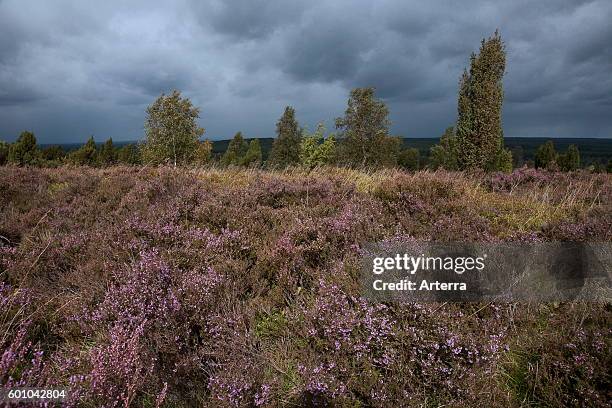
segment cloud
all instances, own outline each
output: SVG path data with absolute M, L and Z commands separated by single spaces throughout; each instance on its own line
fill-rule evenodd
M 342 114 L 351 87 L 374 86 L 390 107 L 394 133 L 407 136 L 436 137 L 455 120 L 457 83 L 471 52 L 477 51 L 481 39 L 499 28 L 506 43 L 508 54 L 505 94 L 504 123 L 506 136 L 583 136 L 612 137 L 612 121 L 608 113 L 612 102 L 612 25 L 612 3 L 606 0 L 487 1 L 483 0 L 424 2 L 396 0 L 374 2 L 346 0 L 309 2 L 246 0 L 230 2 L 185 0 L 83 3 L 78 1 L 60 0 L 52 4 L 25 0 L 0 1 L 0 138 L 13 140 L 22 129 L 33 129 L 42 142 L 81 142 L 89 133 L 121 140 L 141 137 L 145 109 L 159 93 L 180 89 L 201 108 L 201 124 L 212 138 L 230 138 L 238 129 L 251 136 L 273 136 L 275 123 L 287 103 L 296 107 L 299 120 L 311 128 L 322 119 L 331 127 L 333 118 Z

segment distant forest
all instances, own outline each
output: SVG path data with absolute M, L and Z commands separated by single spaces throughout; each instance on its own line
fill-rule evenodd
M 604 166 L 612 157 L 612 139 L 582 138 L 553 138 L 531 137 L 504 137 L 505 146 L 513 153 L 514 167 L 520 167 L 524 164 L 533 162 L 537 148 L 548 140 L 552 140 L 556 148 L 564 151 L 572 144 L 578 147 L 583 165 L 587 166 L 598 163 Z M 418 148 L 423 165 L 427 165 L 427 159 L 430 149 L 439 142 L 439 138 L 403 138 L 403 148 Z M 212 155 L 219 159 L 227 149 L 231 139 L 212 141 Z M 258 138 L 261 145 L 263 159 L 267 160 L 274 140 L 271 136 L 266 138 Z M 41 144 L 42 149 L 57 145 L 66 151 L 78 150 L 83 143 L 69 143 L 65 144 Z M 119 148 L 129 144 L 137 144 L 137 141 L 117 141 L 113 144 Z M 248 142 L 252 138 L 246 138 Z M 99 147 L 104 143 L 98 143 Z

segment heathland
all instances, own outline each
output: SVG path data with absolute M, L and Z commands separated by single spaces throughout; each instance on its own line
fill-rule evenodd
M 0 317 L 1 349 L 0 380 L 5 386 L 68 387 L 68 406 L 314 406 L 509 406 L 610 406 L 610 305 L 597 303 L 425 303 L 371 303 L 361 296 L 358 280 L 361 249 L 367 242 L 418 240 L 499 242 L 504 241 L 610 241 L 612 234 L 612 175 L 578 171 L 566 173 L 522 168 L 511 173 L 382 170 L 373 172 L 335 168 L 307 170 L 199 169 L 159 167 L 73 167 L 44 168 L 0 166 Z

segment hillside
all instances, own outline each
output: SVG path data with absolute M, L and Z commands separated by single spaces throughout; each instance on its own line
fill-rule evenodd
M 236 170 L 191 170 L 162 168 L 24 168 L 0 167 L 0 321 L 3 355 L 0 377 L 6 383 L 70 387 L 69 402 L 83 406 L 122 405 L 183 407 L 192 406 L 509 406 L 573 406 L 579 401 L 587 406 L 606 406 L 610 401 L 610 328 L 612 314 L 609 305 L 593 303 L 516 304 L 444 303 L 371 303 L 361 297 L 357 280 L 361 250 L 368 242 L 413 239 L 443 241 L 610 241 L 612 234 L 612 175 L 518 171 L 510 175 L 467 175 L 462 173 L 389 171 L 370 173 L 337 169 L 276 172 Z

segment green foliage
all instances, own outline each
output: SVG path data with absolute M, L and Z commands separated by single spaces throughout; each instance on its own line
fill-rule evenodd
M 272 313 L 266 314 L 260 314 L 256 317 L 255 332 L 256 336 L 261 339 L 273 337 L 281 337 L 284 333 L 288 324 L 287 319 L 282 312 L 274 311 Z
M 535 154 L 535 168 L 549 168 L 555 164 L 557 160 L 557 153 L 554 147 L 553 141 L 549 140 L 538 148 Z
M 502 80 L 505 69 L 505 47 L 497 30 L 494 35 L 486 40 L 482 40 L 479 55 L 472 54 L 470 61 L 470 71 L 465 70 L 460 81 L 460 87 L 458 99 L 458 108 L 457 133 L 459 168 L 468 169 L 478 168 L 490 170 L 498 170 L 495 166 L 499 152 L 503 147 L 503 135 L 501 123 L 503 96 Z
M 342 145 L 340 161 L 344 164 L 355 167 L 374 166 L 372 167 L 391 166 L 396 164 L 401 142 L 388 136 L 390 122 L 388 118 L 389 111 L 384 102 L 375 98 L 375 88 L 368 88 L 356 88 L 351 91 L 344 117 L 336 119 L 336 128 L 342 132 L 340 136 Z
M 213 146 L 211 140 L 205 140 L 198 143 L 196 149 L 194 160 L 195 164 L 202 166 L 210 163 L 212 158 L 212 150 Z
M 229 144 L 228 147 L 221 160 L 221 164 L 226 166 L 233 165 L 240 165 L 242 157 L 247 153 L 248 147 L 246 142 L 243 137 L 241 132 L 237 132 Z
M 117 153 L 117 159 L 119 163 L 127 165 L 136 165 L 141 163 L 140 157 L 140 153 L 138 147 L 134 144 L 127 144 L 119 149 Z
M 28 131 L 25 131 L 21 133 L 16 142 L 10 145 L 8 155 L 8 161 L 18 165 L 32 165 L 37 164 L 40 157 L 40 152 L 38 148 L 36 139 L 33 133 Z
M 260 167 L 262 160 L 262 152 L 260 143 L 258 139 L 252 139 L 250 142 L 247 150 L 243 157 L 240 160 L 240 164 L 247 167 Z
M 458 161 L 457 139 L 453 127 L 448 127 L 440 139 L 440 143 L 430 148 L 430 166 L 434 169 L 443 168 L 449 170 L 458 170 L 459 166 Z
M 4 165 L 8 162 L 8 158 L 10 145 L 4 141 L 0 141 L 0 165 Z
M 117 152 L 113 144 L 112 138 L 109 138 L 104 144 L 101 148 L 98 155 L 98 161 L 101 165 L 105 166 L 109 166 L 115 164 L 117 160 Z
M 607 164 L 606 169 L 606 170 L 608 173 L 612 173 L 612 159 L 610 159 Z
M 293 107 L 287 106 L 283 114 L 276 125 L 277 138 L 274 140 L 268 163 L 272 167 L 283 168 L 291 165 L 295 165 L 299 163 L 300 145 L 301 134 L 297 120 L 295 118 L 295 111 Z
M 508 173 L 512 172 L 513 168 L 513 157 L 512 153 L 509 149 L 501 148 L 497 153 L 494 161 L 490 162 L 489 166 L 486 170 L 493 171 L 499 171 Z
M 194 159 L 198 141 L 205 129 L 199 127 L 196 122 L 199 116 L 199 109 L 193 106 L 190 100 L 182 97 L 179 91 L 175 90 L 169 95 L 162 94 L 155 102 L 147 108 L 147 118 L 145 123 L 146 141 L 143 150 L 143 158 L 147 163 L 158 164 L 169 163 L 175 166 L 191 163 Z
M 53 145 L 55 146 L 50 146 L 46 148 L 41 151 L 41 158 L 47 162 L 56 163 L 58 164 L 62 162 L 66 155 L 66 153 L 62 147 L 57 145 Z
M 420 154 L 418 149 L 414 148 L 407 148 L 400 151 L 398 159 L 398 164 L 402 167 L 408 170 L 418 170 L 420 165 Z
M 97 148 L 93 136 L 91 136 L 84 145 L 80 148 L 70 153 L 68 158 L 71 163 L 78 165 L 82 165 L 95 166 L 97 163 Z
M 332 133 L 325 139 L 325 128 L 323 123 L 319 123 L 315 132 L 310 135 L 307 131 L 303 131 L 300 146 L 300 164 L 305 167 L 311 169 L 315 167 L 330 164 L 334 157 L 336 144 L 334 135 Z
M 580 154 L 578 148 L 572 144 L 568 148 L 565 154 L 559 155 L 558 159 L 558 163 L 561 170 L 566 171 L 574 171 L 580 168 Z

